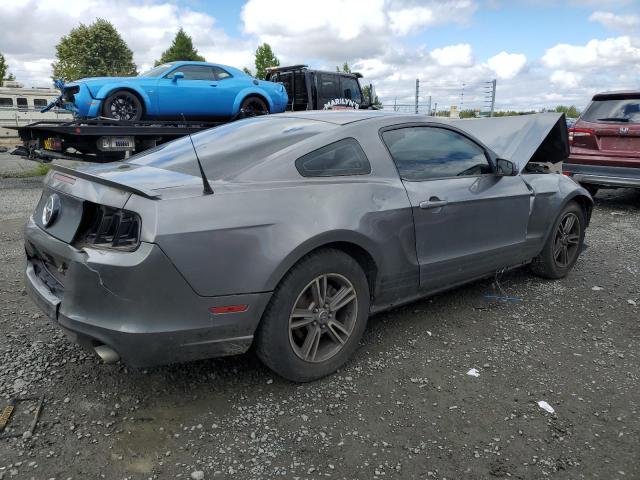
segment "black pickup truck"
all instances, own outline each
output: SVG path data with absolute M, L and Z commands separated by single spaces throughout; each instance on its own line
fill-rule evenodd
M 309 69 L 307 65 L 295 65 L 268 69 L 266 79 L 269 81 L 283 83 L 289 96 L 287 110 L 292 111 L 334 109 L 363 109 L 370 108 L 372 102 L 370 98 L 365 98 L 364 92 L 359 80 L 363 76 L 358 73 L 352 73 L 325 71 Z

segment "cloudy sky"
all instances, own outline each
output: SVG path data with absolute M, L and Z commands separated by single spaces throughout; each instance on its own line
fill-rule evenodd
M 371 81 L 385 104 L 413 102 L 416 78 L 421 79 L 421 102 L 427 102 L 429 94 L 439 107 L 462 104 L 464 109 L 482 106 L 484 82 L 497 79 L 497 109 L 549 108 L 559 104 L 575 104 L 581 109 L 595 91 L 640 87 L 640 0 L 247 0 L 175 0 L 13 0 L 2 2 L 0 47 L 18 80 L 29 86 L 49 84 L 56 42 L 79 22 L 89 23 L 99 16 L 112 22 L 133 51 L 139 70 L 149 68 L 169 44 L 180 25 L 191 35 L 198 50 L 210 61 L 253 69 L 253 52 L 262 41 L 270 43 L 283 64 L 305 63 L 318 68 L 334 68 L 345 61 Z

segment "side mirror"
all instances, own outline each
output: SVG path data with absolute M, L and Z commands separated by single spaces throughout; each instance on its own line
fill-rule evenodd
M 515 163 L 505 159 L 498 158 L 496 161 L 497 169 L 497 174 L 500 176 L 515 176 L 519 173 Z
M 184 77 L 184 73 L 179 71 L 173 74 L 172 80 L 175 84 L 176 83 L 178 79 L 183 79 Z

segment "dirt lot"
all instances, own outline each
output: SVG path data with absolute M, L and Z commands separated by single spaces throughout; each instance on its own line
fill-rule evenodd
M 40 179 L 2 179 L 0 191 L 0 407 L 14 394 L 47 395 L 44 410 L 34 437 L 0 440 L 0 479 L 84 479 L 211 478 L 366 479 L 409 478 L 432 479 L 541 478 L 640 479 L 640 192 L 626 190 L 601 192 L 587 237 L 588 246 L 570 277 L 560 281 L 542 281 L 521 270 L 506 274 L 500 281 L 507 293 L 523 300 L 504 303 L 488 302 L 483 295 L 495 292 L 490 279 L 374 317 L 355 359 L 335 375 L 312 384 L 294 385 L 275 376 L 250 355 L 140 371 L 105 365 L 70 342 L 29 302 L 22 285 L 23 257 L 21 228 L 39 196 Z M 25 408 L 14 417 L 22 426 L 29 423 Z M 543 399 L 556 410 L 551 415 L 537 405 Z M 466 374 L 470 368 L 478 369 L 479 378 Z

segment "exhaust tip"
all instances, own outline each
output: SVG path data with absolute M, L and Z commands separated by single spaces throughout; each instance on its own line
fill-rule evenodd
M 117 362 L 120 358 L 118 353 L 110 347 L 104 345 L 101 345 L 94 347 L 94 350 L 98 356 L 102 359 L 105 364 L 112 364 Z

